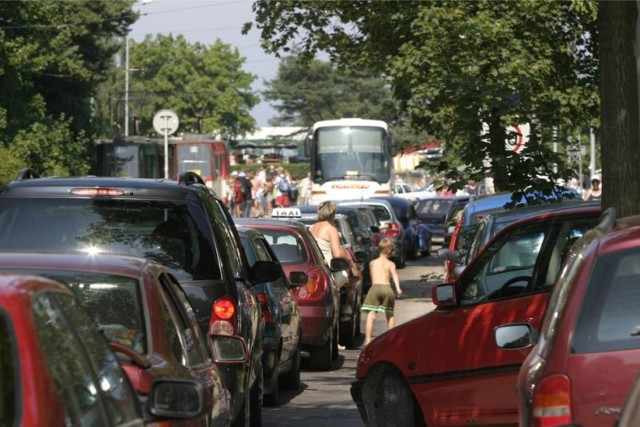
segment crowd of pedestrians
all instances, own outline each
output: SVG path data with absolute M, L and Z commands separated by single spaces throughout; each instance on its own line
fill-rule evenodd
M 289 171 L 281 167 L 265 166 L 255 172 L 236 171 L 232 172 L 228 182 L 227 195 L 227 201 L 230 211 L 234 217 L 259 217 L 271 215 L 273 209 L 279 207 L 288 207 L 298 205 L 309 205 L 311 200 L 311 176 L 310 172 L 299 183 L 296 177 L 292 176 Z

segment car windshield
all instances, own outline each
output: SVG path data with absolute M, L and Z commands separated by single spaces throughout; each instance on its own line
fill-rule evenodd
M 221 278 L 220 264 L 217 260 L 210 234 L 203 231 L 209 229 L 205 214 L 198 205 L 183 201 L 134 200 L 130 201 L 107 199 L 4 199 L 0 203 L 0 250 L 80 251 L 91 253 L 115 253 L 148 258 L 171 269 L 179 280 L 212 280 Z

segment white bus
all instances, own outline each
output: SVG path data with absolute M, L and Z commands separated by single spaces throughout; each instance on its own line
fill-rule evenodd
M 307 152 L 310 158 L 310 165 L 312 177 L 312 190 L 311 203 L 316 205 L 326 200 L 339 200 L 360 199 L 378 195 L 391 195 L 393 185 L 393 138 L 387 124 L 383 121 L 352 118 L 315 122 L 307 141 Z

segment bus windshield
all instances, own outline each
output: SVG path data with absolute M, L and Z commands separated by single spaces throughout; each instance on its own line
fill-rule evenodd
M 314 182 L 319 183 L 331 181 L 348 179 L 374 181 L 380 183 L 389 181 L 390 177 L 389 150 L 389 142 L 385 130 L 378 127 L 359 127 L 337 126 L 319 128 L 314 136 L 315 140 L 316 152 Z

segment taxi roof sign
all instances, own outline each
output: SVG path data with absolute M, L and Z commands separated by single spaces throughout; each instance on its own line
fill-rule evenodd
M 274 208 L 271 215 L 274 218 L 299 218 L 302 216 L 301 212 L 299 208 Z

